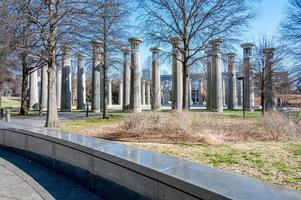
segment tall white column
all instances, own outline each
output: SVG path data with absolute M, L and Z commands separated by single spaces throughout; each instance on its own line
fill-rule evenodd
M 152 53 L 152 90 L 151 98 L 152 96 L 151 103 L 151 109 L 154 110 L 160 110 L 161 108 L 161 87 L 160 82 L 161 84 L 160 75 L 160 51 L 162 51 L 158 48 L 150 48 L 150 50 Z
M 265 64 L 264 83 L 264 96 L 265 94 L 264 103 L 264 109 L 267 110 L 275 110 L 277 102 L 275 102 L 275 87 L 274 72 L 275 60 L 274 58 L 275 48 L 266 48 L 262 50 L 265 55 Z
M 120 80 L 119 83 L 119 92 L 118 101 L 119 105 L 123 106 L 121 105 L 123 105 L 123 83 L 124 85 L 123 80 Z
M 29 90 L 30 88 L 29 93 L 30 93 L 29 96 L 29 109 L 35 109 L 39 102 L 38 101 L 38 93 L 39 95 L 38 88 L 38 74 L 36 69 L 35 71 L 30 74 L 30 79 Z
M 67 45 L 64 45 L 62 50 L 63 54 L 62 65 L 62 82 L 61 101 L 61 111 L 70 112 L 72 109 L 72 84 L 71 63 L 71 47 Z
M 245 109 L 249 111 L 253 111 L 254 93 L 253 89 L 252 72 L 253 68 L 252 59 L 252 49 L 254 46 L 254 44 L 252 43 L 243 43 L 245 44 L 241 44 L 241 46 L 243 49 L 243 66 L 244 86 L 244 104 Z
M 41 105 L 41 109 L 43 110 L 47 110 L 48 100 L 48 71 L 47 73 L 48 69 L 48 65 L 46 65 L 42 67 L 41 72 L 41 99 L 40 97 Z
M 103 95 L 103 88 L 101 87 L 101 83 L 103 86 L 103 77 L 101 63 L 102 60 L 101 49 L 102 42 L 98 40 L 93 40 L 92 42 L 91 40 L 92 48 L 92 96 L 91 107 L 91 111 L 95 113 L 96 112 L 100 112 L 101 109 L 103 104 Z
M 131 82 L 131 61 L 130 52 L 131 52 L 130 48 L 125 48 L 121 49 L 123 50 L 123 100 L 122 109 L 128 109 L 130 108 L 130 104 Z
M 190 108 L 192 101 L 192 81 L 190 78 L 188 85 L 188 93 L 189 91 L 188 96 L 189 94 L 188 101 L 189 101 L 188 104 L 189 109 Z
M 203 79 L 200 79 L 199 82 L 199 98 L 198 98 L 200 106 L 201 105 L 203 105 L 203 88 L 204 87 L 203 83 L 204 85 L 203 81 L 204 83 Z
M 236 81 L 237 83 L 236 71 L 236 67 L 235 58 L 236 54 L 232 52 L 231 52 L 227 54 L 228 58 L 228 109 L 233 109 L 237 108 L 237 86 Z
M 150 92 L 151 94 L 150 90 L 151 92 L 150 87 L 151 84 L 150 81 L 147 81 L 146 84 L 146 105 L 150 105 L 151 99 L 151 97 Z
M 211 88 L 212 80 L 212 50 L 211 48 L 206 50 L 207 57 L 206 61 L 207 61 L 206 65 L 207 63 L 207 101 L 206 105 L 207 109 L 211 111 L 212 109 L 212 86 Z
M 212 111 L 215 112 L 223 112 L 223 103 L 222 84 L 222 79 L 221 62 L 220 45 L 221 45 L 223 41 L 221 39 L 217 39 L 215 40 L 211 40 L 210 43 L 212 46 L 212 78 L 211 82 L 212 96 Z
M 110 80 L 108 80 L 108 105 L 111 106 L 112 104 L 112 81 Z
M 56 96 L 57 108 L 61 108 L 61 94 L 62 78 L 62 67 L 59 65 L 57 65 L 56 80 Z
M 226 106 L 227 102 L 226 104 L 227 99 L 226 94 L 226 77 L 222 75 L 222 88 L 223 102 L 223 106 Z
M 145 95 L 145 91 L 146 81 L 144 80 L 142 80 L 141 91 L 141 104 L 144 105 L 145 105 L 146 100 Z
M 181 53 L 179 49 L 180 42 L 180 38 L 176 37 L 175 37 L 171 39 L 171 43 L 173 44 L 173 48 L 172 67 L 172 110 L 174 110 L 178 112 L 181 112 L 182 110 L 183 94 L 183 68 L 182 64 L 180 60 L 182 56 L 181 57 Z
M 132 88 L 131 94 L 132 92 L 132 110 L 134 113 L 141 112 L 141 85 L 140 66 L 140 60 L 139 45 L 142 41 L 142 39 L 136 38 L 130 38 L 129 41 L 131 44 L 131 54 L 132 74 L 131 78 L 133 78 L 132 85 L 133 85 Z
M 77 109 L 85 109 L 86 107 L 86 87 L 85 70 L 85 57 L 84 55 L 79 53 L 78 56 L 78 63 L 77 80 Z

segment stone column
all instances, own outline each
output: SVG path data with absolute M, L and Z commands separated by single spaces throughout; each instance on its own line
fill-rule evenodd
M 226 84 L 227 80 L 226 82 L 226 77 L 222 75 L 222 88 L 223 102 L 223 106 L 226 106 L 227 104 L 227 96 L 225 95 L 227 95 L 226 91 L 227 89 Z
M 130 101 L 131 79 L 131 67 L 130 48 L 123 48 L 123 100 L 122 109 L 129 109 L 130 107 Z
M 192 99 L 192 80 L 190 79 L 188 83 L 188 102 L 189 100 L 188 105 L 189 110 L 191 105 Z
M 203 105 L 203 94 L 202 96 L 203 92 L 203 79 L 200 79 L 199 82 L 199 89 L 198 100 L 200 105 Z
M 70 112 L 71 112 L 72 106 L 72 84 L 71 63 L 71 47 L 67 45 L 65 45 L 62 50 L 63 54 L 62 63 L 62 81 L 61 100 L 61 111 Z
M 169 87 L 168 83 L 167 81 L 162 84 L 163 86 L 163 90 L 162 88 L 163 92 L 163 102 L 161 102 L 165 105 L 168 105 L 169 103 L 170 98 Z
M 253 105 L 252 105 L 254 101 L 253 84 L 252 79 L 252 49 L 254 46 L 254 44 L 252 43 L 243 43 L 245 44 L 241 44 L 241 46 L 243 49 L 243 67 L 244 85 L 245 85 L 244 90 L 244 95 L 245 109 L 248 111 L 253 111 Z
M 120 80 L 119 83 L 119 92 L 118 101 L 119 105 L 121 105 L 122 107 L 123 103 L 123 84 L 124 84 L 122 80 Z
M 112 104 L 112 81 L 110 80 L 108 80 L 108 105 L 111 106 Z
M 160 82 L 161 84 L 160 75 L 160 51 L 162 51 L 158 48 L 151 48 L 150 50 L 152 53 L 152 92 L 151 97 L 152 95 L 151 105 L 151 109 L 154 110 L 160 110 L 161 108 L 161 87 Z
M 56 94 L 57 108 L 59 108 L 60 110 L 61 106 L 61 92 L 62 88 L 61 90 L 62 82 L 62 68 L 61 66 L 57 66 L 56 79 Z
M 151 99 L 151 97 L 150 92 L 151 94 L 150 90 L 151 92 L 150 87 L 151 84 L 150 81 L 147 81 L 146 84 L 146 105 L 150 105 Z
M 77 83 L 77 109 L 86 109 L 86 87 L 85 70 L 85 59 L 84 55 L 79 53 L 78 56 L 78 60 Z
M 274 101 L 275 97 L 274 70 L 275 63 L 274 56 L 275 48 L 266 48 L 262 50 L 265 55 L 265 62 L 264 81 L 264 93 L 265 97 L 264 100 L 264 104 L 265 110 L 275 110 L 276 108 L 276 103 L 278 103 Z
M 131 78 L 133 78 L 132 83 L 132 88 L 131 93 L 132 93 L 131 97 L 132 101 L 132 110 L 134 113 L 141 112 L 141 87 L 140 68 L 140 60 L 139 45 L 142 41 L 142 39 L 136 38 L 130 38 L 129 41 L 131 44 L 131 60 L 132 74 Z
M 103 86 L 103 72 L 102 74 L 103 68 L 102 70 L 101 63 L 102 59 L 101 50 L 100 50 L 102 42 L 98 40 L 95 40 L 91 42 L 92 46 L 92 96 L 91 107 L 91 111 L 95 113 L 100 111 L 102 107 L 103 103 L 103 95 L 101 97 L 101 94 L 103 94 L 103 89 L 101 86 L 102 85 Z
M 212 93 L 211 97 L 212 97 L 211 101 L 212 105 L 212 111 L 215 112 L 223 112 L 223 103 L 222 84 L 222 79 L 221 62 L 220 45 L 221 45 L 223 41 L 221 39 L 217 39 L 215 40 L 211 40 L 210 43 L 212 46 L 212 67 L 211 74 L 212 72 L 211 89 Z
M 47 110 L 48 100 L 48 71 L 47 73 L 48 69 L 48 65 L 46 65 L 42 67 L 41 72 L 41 99 L 40 97 L 41 105 L 41 109 L 43 110 Z
M 170 39 L 173 45 L 173 49 L 172 66 L 172 110 L 174 110 L 180 112 L 182 111 L 183 93 L 183 67 L 181 61 L 180 62 L 181 57 L 181 53 L 179 49 L 180 42 L 180 38 L 176 37 Z
M 145 98 L 145 91 L 146 81 L 144 80 L 142 80 L 141 91 L 141 104 L 144 105 L 145 105 L 145 101 L 146 103 Z
M 228 58 L 228 109 L 236 109 L 237 107 L 237 88 L 236 81 L 237 83 L 236 71 L 236 67 L 235 58 L 236 54 L 232 52 L 231 52 L 227 54 Z
M 207 49 L 206 51 L 207 57 L 207 100 L 206 105 L 207 109 L 211 111 L 212 109 L 212 101 L 211 103 L 212 95 L 212 86 L 211 88 L 212 80 L 212 51 L 211 49 Z
M 39 108 L 37 106 L 39 102 L 38 101 L 38 93 L 39 95 L 38 88 L 38 74 L 36 69 L 35 71 L 30 74 L 30 78 L 29 91 L 29 109 L 35 109 Z

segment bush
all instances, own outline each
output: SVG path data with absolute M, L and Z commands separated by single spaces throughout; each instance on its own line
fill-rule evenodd
M 279 112 L 274 111 L 272 112 L 266 112 L 262 119 L 264 129 L 265 129 L 266 138 L 269 140 L 278 140 L 283 139 L 300 137 L 301 132 L 300 125 L 296 124 L 289 116 L 289 115 Z

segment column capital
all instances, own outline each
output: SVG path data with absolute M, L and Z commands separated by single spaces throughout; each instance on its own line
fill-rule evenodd
M 221 39 L 213 39 L 209 41 L 210 44 L 215 45 L 219 45 L 223 43 L 223 40 Z
M 76 54 L 78 58 L 85 58 L 86 57 L 83 53 L 79 52 Z
M 243 52 L 243 58 L 246 59 L 250 59 L 252 56 L 252 48 L 255 46 L 254 43 L 250 42 L 246 42 L 248 43 L 244 43 L 240 45 L 242 49 L 243 48 L 244 49 Z
M 228 55 L 226 56 L 231 57 L 235 57 L 237 54 L 233 52 L 230 52 L 226 54 Z
M 153 47 L 149 49 L 152 53 L 159 53 L 161 50 L 162 49 L 155 47 Z
M 123 53 L 130 53 L 131 51 L 132 50 L 128 47 L 122 47 L 121 50 Z
M 263 49 L 263 53 L 265 53 L 266 54 L 275 52 L 276 49 L 272 47 L 273 48 L 265 48 Z
M 239 46 L 242 46 L 240 47 L 245 49 L 246 48 L 253 48 L 255 46 L 254 43 L 250 42 L 245 42 L 247 43 L 243 43 Z
M 89 42 L 93 45 L 92 46 L 98 47 L 102 45 L 104 43 L 100 40 L 93 40 Z
M 266 58 L 266 62 L 274 62 L 274 53 L 276 49 L 274 48 L 264 48 L 263 50 L 263 54 L 264 53 Z
M 235 58 L 237 54 L 233 52 L 228 52 L 230 53 L 227 53 L 228 58 L 228 62 L 232 62 L 231 63 L 235 62 Z
M 143 39 L 135 37 L 132 37 L 127 40 L 132 44 L 137 43 L 138 43 L 138 44 L 144 41 L 143 40 Z
M 70 51 L 72 47 L 70 44 L 65 44 L 62 46 L 62 50 L 65 51 Z
M 210 40 L 209 42 L 212 46 L 212 53 L 216 52 L 214 51 L 219 51 L 220 50 L 220 46 L 223 42 L 223 40 L 221 39 L 212 39 L 214 40 Z
M 180 44 L 181 40 L 181 38 L 179 37 L 172 37 L 170 40 L 170 41 L 174 46 L 178 46 Z

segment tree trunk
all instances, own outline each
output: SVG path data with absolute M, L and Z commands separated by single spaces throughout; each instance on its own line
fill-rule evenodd
M 104 75 L 103 82 L 104 80 L 103 95 L 104 93 L 103 98 L 104 98 L 103 101 L 103 119 L 109 118 L 108 117 L 108 110 L 107 106 L 108 96 L 108 84 L 107 69 L 104 64 L 103 69 L 103 73 L 104 71 L 103 77 Z
M 188 66 L 187 62 L 184 62 L 183 65 L 183 101 L 182 106 L 183 104 L 182 108 L 187 111 L 188 109 L 189 111 L 189 102 L 190 104 L 189 99 L 189 73 Z
M 28 68 L 26 60 L 27 55 L 22 55 L 22 86 L 21 101 L 21 105 L 19 114 L 24 116 L 27 115 L 28 115 L 28 111 L 29 95 L 28 87 L 29 83 L 29 77 Z
M 49 4 L 50 26 L 50 32 L 48 48 L 49 48 L 48 56 L 48 101 L 47 110 L 46 127 L 58 127 L 59 125 L 56 98 L 56 49 L 57 27 L 57 20 L 56 7 L 54 2 L 50 1 Z
M 263 116 L 265 113 L 265 83 L 264 76 L 264 72 L 262 73 L 261 82 L 261 103 L 262 108 L 261 110 Z
M 54 55 L 52 59 L 50 59 L 48 66 L 48 101 L 47 112 L 46 127 L 58 127 L 59 125 L 58 114 L 57 110 L 56 97 L 56 70 L 55 57 Z

